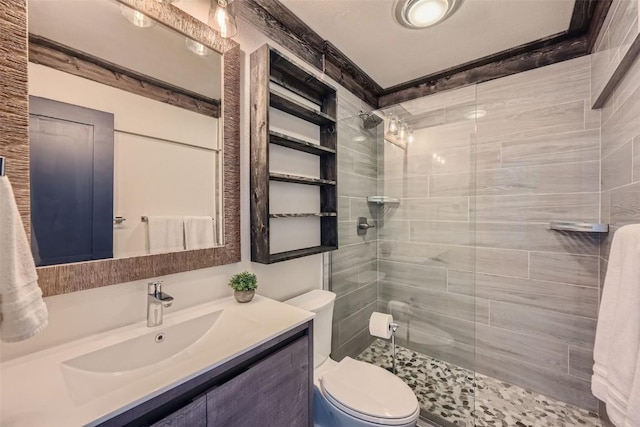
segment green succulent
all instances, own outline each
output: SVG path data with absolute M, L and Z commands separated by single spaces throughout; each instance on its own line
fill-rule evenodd
M 245 271 L 237 274 L 232 277 L 229 282 L 229 286 L 236 291 L 249 291 L 257 289 L 258 285 L 256 275 Z

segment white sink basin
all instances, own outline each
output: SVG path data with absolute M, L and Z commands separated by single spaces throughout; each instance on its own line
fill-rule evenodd
M 233 311 L 222 309 L 197 317 L 180 320 L 165 321 L 165 325 L 151 329 L 142 326 L 132 333 L 134 337 L 123 337 L 123 340 L 99 349 L 65 361 L 61 363 L 62 373 L 71 397 L 78 403 L 85 403 L 130 383 L 156 375 L 161 378 L 164 370 L 181 363 L 190 363 L 195 359 L 201 358 L 214 360 L 217 353 L 225 351 L 229 346 L 241 345 L 243 341 L 254 338 L 262 329 L 260 324 Z
M 62 364 L 81 370 L 99 373 L 119 373 L 148 367 L 154 364 L 165 361 L 184 351 L 194 344 L 218 322 L 225 319 L 221 319 L 222 310 L 215 312 L 164 328 L 159 327 L 146 334 L 87 354 L 67 361 Z

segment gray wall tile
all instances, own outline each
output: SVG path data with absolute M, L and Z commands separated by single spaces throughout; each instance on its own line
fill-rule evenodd
M 562 375 L 557 372 L 524 362 L 506 357 L 502 357 L 477 351 L 475 361 L 476 370 L 481 373 L 502 379 L 513 384 L 518 384 L 524 387 L 578 406 L 593 411 L 597 409 L 597 401 L 590 391 L 590 382 L 567 374 Z
M 600 237 L 578 233 L 565 233 L 548 230 L 548 223 L 487 223 L 479 222 L 475 224 L 475 242 L 478 247 L 509 249 L 528 250 L 543 252 L 551 252 L 594 255 L 599 255 L 599 247 Z
M 523 279 L 481 274 L 475 274 L 475 285 L 462 275 L 453 276 L 450 270 L 448 286 L 449 291 L 496 301 L 515 303 L 524 306 L 541 308 L 558 312 L 593 318 L 597 318 L 598 302 L 598 288 L 571 285 L 527 279 Z
M 435 267 L 452 268 L 462 270 L 473 270 L 475 264 L 474 255 L 474 248 L 470 247 L 447 245 L 441 245 L 401 242 L 395 242 L 379 241 L 380 260 L 385 260 L 412 263 Z
M 377 247 L 376 242 L 366 242 L 368 243 L 343 247 L 332 253 L 332 264 L 334 272 L 339 272 L 343 270 L 371 262 L 377 260 Z
M 334 322 L 339 322 L 356 312 L 361 310 L 377 300 L 377 283 L 373 283 L 359 288 L 356 290 L 340 297 L 336 298 L 334 308 Z
M 552 253 L 548 253 L 532 252 L 530 256 L 531 267 L 531 278 L 539 280 L 558 282 L 594 287 L 598 288 L 599 274 L 599 256 L 587 256 Z
M 390 206 L 385 209 L 382 218 L 386 220 L 399 220 L 403 219 L 412 220 L 422 220 L 469 221 L 469 197 L 433 197 L 431 198 L 402 199 L 397 206 Z
M 569 373 L 574 376 L 587 380 L 590 380 L 593 373 L 594 358 L 593 360 L 593 349 L 570 346 L 569 349 Z
M 594 130 L 581 131 L 533 138 L 516 141 L 502 142 L 502 166 L 505 167 L 541 165 L 559 163 L 567 163 L 587 161 L 600 161 L 600 132 L 598 119 L 598 128 Z
M 602 159 L 602 190 L 605 191 L 618 187 L 632 183 L 633 166 L 632 141 L 630 140 Z
M 599 218 L 600 195 L 598 191 L 591 193 L 559 194 L 500 196 L 476 196 L 475 201 L 475 210 L 472 214 L 477 221 L 508 221 L 521 222 L 532 221 L 547 222 L 553 220 L 579 220 L 597 222 Z
M 603 125 L 601 133 L 602 143 L 602 157 L 604 158 L 620 146 L 633 138 L 640 133 L 640 121 L 636 118 L 640 116 L 640 87 L 637 87 L 624 103 L 618 107 L 614 115 Z
M 475 344 L 477 349 L 488 354 L 512 358 L 518 360 L 550 370 L 562 373 L 567 373 L 568 359 L 567 345 L 558 341 L 553 341 L 529 335 L 478 324 L 475 330 Z
M 506 276 L 527 278 L 529 275 L 529 252 L 525 251 L 509 250 L 490 248 L 477 248 L 475 254 L 475 271 L 481 273 L 494 274 L 498 274 Z
M 380 280 L 385 280 L 400 284 L 406 284 L 433 290 L 446 291 L 447 287 L 447 270 L 443 268 L 431 267 L 420 265 L 394 262 L 381 260 L 378 264 Z
M 392 283 L 385 280 L 379 282 L 379 296 L 380 300 L 388 302 L 393 300 L 403 302 L 414 308 L 425 311 L 465 320 L 487 323 L 489 314 L 488 305 L 488 301 L 470 296 L 428 290 L 421 287 Z
M 377 301 L 375 301 L 370 304 L 340 321 L 339 326 L 339 333 L 340 337 L 339 342 L 340 347 L 350 340 L 359 333 L 366 329 L 368 333 L 368 323 L 371 315 L 377 308 Z
M 477 143 L 499 142 L 507 139 L 511 140 L 537 136 L 584 130 L 584 104 L 582 99 L 575 101 L 526 110 L 513 111 L 509 109 L 502 114 L 495 113 L 488 108 L 487 116 L 477 121 Z M 478 103 L 482 106 L 483 100 L 479 96 Z
M 570 344 L 589 347 L 594 345 L 596 325 L 596 320 L 584 317 L 564 314 L 552 311 L 544 310 L 531 307 L 526 307 L 516 304 L 491 301 L 490 324 L 493 326 L 556 340 Z

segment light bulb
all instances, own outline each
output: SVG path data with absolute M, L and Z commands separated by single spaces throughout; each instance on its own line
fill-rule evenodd
M 414 142 L 414 135 L 413 130 L 409 130 L 408 136 L 407 138 L 407 142 L 410 144 Z
M 237 31 L 237 25 L 234 16 L 230 13 L 227 0 L 211 0 L 216 2 L 214 10 L 213 5 L 211 6 L 208 24 L 215 30 L 219 32 L 222 38 L 230 38 L 236 35 Z M 211 13 L 212 9 L 214 13 Z
M 399 135 L 400 140 L 405 140 L 407 133 L 407 125 L 404 123 L 402 123 L 399 128 Z
M 406 18 L 409 23 L 417 27 L 423 28 L 434 24 L 441 20 L 446 14 L 449 8 L 449 3 L 445 0 L 416 0 L 409 3 L 406 12 Z
M 391 119 L 389 126 L 389 130 L 388 128 L 389 133 L 396 135 L 398 131 L 398 124 L 397 119 L 394 115 Z

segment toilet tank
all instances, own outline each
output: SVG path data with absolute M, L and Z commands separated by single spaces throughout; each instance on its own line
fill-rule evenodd
M 284 302 L 286 303 L 308 311 L 314 312 L 316 315 L 313 321 L 314 368 L 320 365 L 329 358 L 331 352 L 332 330 L 332 321 L 334 304 L 336 295 L 333 292 L 321 290 L 314 290 L 293 298 Z

